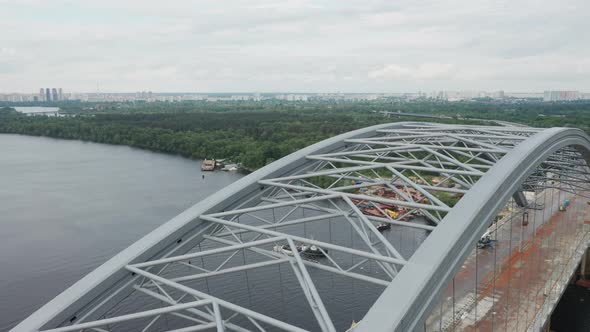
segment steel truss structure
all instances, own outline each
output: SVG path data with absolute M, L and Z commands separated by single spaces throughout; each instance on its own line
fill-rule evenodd
M 588 167 L 590 140 L 581 130 L 559 128 L 545 129 L 510 126 L 476 126 L 402 122 L 370 127 L 338 136 L 305 148 L 247 176 L 177 216 L 98 268 L 18 325 L 13 331 L 207 331 L 335 331 L 350 326 L 350 321 L 336 321 L 325 299 L 331 295 L 315 279 L 327 275 L 370 285 L 380 290 L 368 307 L 360 310 L 366 313 L 354 331 L 411 331 L 420 329 L 445 284 L 450 280 L 495 215 L 512 196 L 521 205 L 528 204 L 521 191 L 536 191 L 554 187 L 583 196 L 590 177 Z M 263 312 L 252 301 L 236 300 L 219 290 L 211 290 L 210 284 L 229 275 L 245 276 L 225 286 L 249 293 L 264 292 L 266 287 L 289 288 L 293 297 L 307 302 L 307 319 L 291 319 L 277 311 Z M 248 277 L 260 270 L 271 271 L 279 271 L 279 282 L 267 272 L 268 285 L 251 286 Z M 391 234 L 380 233 L 376 224 L 392 228 Z M 347 236 L 337 236 L 336 228 Z

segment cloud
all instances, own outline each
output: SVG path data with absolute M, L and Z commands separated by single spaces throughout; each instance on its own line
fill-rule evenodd
M 16 50 L 15 48 L 5 47 L 0 47 L 0 55 L 7 56 L 12 56 L 16 54 Z
M 415 66 L 403 66 L 395 64 L 389 64 L 375 70 L 370 71 L 367 76 L 372 79 L 399 80 L 427 80 L 448 79 L 452 78 L 454 71 L 454 66 L 450 64 L 426 63 Z
M 176 0 L 163 6 L 161 0 L 144 0 L 140 2 L 113 0 L 52 0 L 0 0 L 0 41 L 0 92 L 22 91 L 34 92 L 41 86 L 61 86 L 70 91 L 93 91 L 100 80 L 101 90 L 130 91 L 149 89 L 156 91 L 191 91 L 207 89 L 219 91 L 381 91 L 385 92 L 438 89 L 497 89 L 525 91 L 553 86 L 574 86 L 582 91 L 590 85 L 587 60 L 590 55 L 590 22 L 586 18 L 590 3 L 586 0 L 571 0 L 566 3 L 547 0 L 506 0 L 490 1 L 450 0 L 446 1 L 334 0 Z

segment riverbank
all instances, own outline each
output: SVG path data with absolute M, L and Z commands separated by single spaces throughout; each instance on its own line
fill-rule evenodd
M 292 113 L 278 111 L 274 112 L 252 112 L 145 114 L 98 114 L 90 116 L 67 117 L 63 118 L 31 117 L 14 114 L 0 116 L 0 133 L 8 133 L 86 141 L 118 145 L 124 145 L 156 152 L 178 155 L 192 159 L 203 159 L 207 158 L 226 159 L 239 163 L 247 170 L 254 170 L 297 150 L 321 140 L 344 132 L 379 123 L 390 121 L 379 116 L 348 113 L 342 114 L 307 112 Z
M 6 108 L 0 108 L 0 133 L 8 133 L 57 138 L 127 146 L 194 159 L 210 158 L 231 160 L 249 171 L 253 171 L 302 148 L 322 140 L 342 133 L 377 124 L 412 120 L 412 118 L 398 119 L 393 120 L 375 113 L 346 110 L 339 110 L 324 106 L 324 109 L 314 109 L 292 110 L 288 108 L 256 111 L 197 112 L 187 113 L 86 113 L 63 117 L 26 116 Z M 436 122 L 469 123 L 468 121 L 448 120 L 441 120 Z

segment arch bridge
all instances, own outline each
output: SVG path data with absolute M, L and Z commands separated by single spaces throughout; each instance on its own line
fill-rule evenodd
M 184 211 L 100 266 L 15 327 L 13 331 L 340 331 L 440 331 L 468 329 L 476 325 L 483 330 L 540 330 L 573 272 L 589 240 L 584 218 L 587 210 L 590 151 L 590 138 L 580 130 L 564 128 L 541 129 L 512 125 L 482 126 L 402 122 L 374 126 L 339 135 L 295 152 L 247 176 Z

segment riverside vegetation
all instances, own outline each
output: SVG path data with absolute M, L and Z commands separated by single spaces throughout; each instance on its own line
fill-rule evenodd
M 482 123 L 473 119 L 494 119 L 517 122 L 541 127 L 562 126 L 573 126 L 588 130 L 590 126 L 590 102 L 548 103 L 534 102 L 514 103 L 501 103 L 484 100 L 473 102 L 436 102 L 421 100 L 413 102 L 385 101 L 340 103 L 336 102 L 309 102 L 305 103 L 251 102 L 217 103 L 195 102 L 171 103 L 93 103 L 65 102 L 57 105 L 69 116 L 60 118 L 40 117 L 28 117 L 17 113 L 11 108 L 14 104 L 0 104 L 0 133 L 10 133 L 124 145 L 197 159 L 210 158 L 226 158 L 240 163 L 249 170 L 254 170 L 301 148 L 329 137 L 352 130 L 380 123 L 412 120 L 457 123 Z M 398 119 L 387 118 L 376 111 L 410 112 L 452 116 L 453 120 L 414 119 L 405 117 Z

